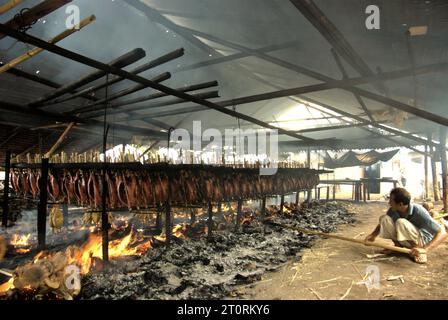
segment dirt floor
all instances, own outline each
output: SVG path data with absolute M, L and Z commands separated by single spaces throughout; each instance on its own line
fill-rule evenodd
M 350 300 L 413 299 L 417 300 L 426 299 L 448 299 L 448 240 L 428 254 L 428 263 L 424 265 L 416 264 L 405 254 L 384 255 L 372 258 L 372 254 L 379 253 L 380 249 L 334 239 L 319 239 L 312 248 L 303 250 L 300 258 L 287 264 L 276 272 L 266 274 L 260 282 L 241 288 L 239 293 L 247 299 L 314 300 L 319 299 L 324 300 L 328 299 L 335 300 L 343 299 Z M 359 222 L 353 225 L 343 225 L 336 234 L 362 239 L 376 227 L 379 216 L 385 213 L 388 207 L 386 201 L 375 201 L 368 203 L 352 204 L 351 207 Z M 367 288 L 366 284 L 359 283 L 366 279 L 368 266 L 379 269 L 379 288 Z M 378 241 L 390 242 L 378 238 Z

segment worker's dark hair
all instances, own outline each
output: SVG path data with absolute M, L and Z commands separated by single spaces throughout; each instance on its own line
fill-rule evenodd
M 396 203 L 403 203 L 403 205 L 409 205 L 411 200 L 411 196 L 409 192 L 406 189 L 399 187 L 392 189 L 390 193 L 390 196 L 394 195 L 394 199 Z

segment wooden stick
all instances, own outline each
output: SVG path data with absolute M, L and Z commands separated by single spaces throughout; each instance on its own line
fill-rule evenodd
M 0 269 L 0 273 L 10 277 L 13 277 L 13 275 L 12 271 L 11 271 L 4 269 Z
M 25 0 L 10 0 L 10 1 L 1 6 L 0 7 L 0 15 L 7 12 L 8 11 L 12 9 L 24 1 Z
M 411 249 L 393 246 L 394 245 L 383 244 L 375 242 L 370 242 L 362 240 L 345 237 L 337 235 L 324 233 L 320 232 L 292 226 L 280 224 L 270 221 L 266 221 L 266 223 L 285 228 L 298 231 L 304 233 L 314 235 L 324 236 L 325 237 L 337 239 L 370 246 L 378 247 L 402 253 L 410 254 Z
M 21 63 L 44 51 L 44 49 L 40 48 L 33 48 L 24 54 L 16 58 L 0 67 L 0 74 L 5 72 L 16 66 Z M 96 16 L 92 15 L 80 22 L 79 29 L 77 28 L 68 29 L 48 41 L 49 43 L 54 44 L 64 39 L 70 35 L 80 30 L 91 23 L 96 20 Z
M 44 156 L 44 158 L 49 158 L 57 148 L 62 143 L 64 139 L 75 124 L 74 122 L 73 122 L 69 124 L 66 129 L 61 135 L 54 145 L 52 147 Z

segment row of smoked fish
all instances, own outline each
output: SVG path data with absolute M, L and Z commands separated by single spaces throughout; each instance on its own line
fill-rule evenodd
M 169 201 L 174 204 L 194 205 L 212 202 L 226 201 L 240 199 L 253 199 L 260 198 L 265 195 L 274 195 L 291 193 L 312 188 L 319 183 L 319 175 L 309 172 L 287 170 L 287 172 L 280 169 L 276 175 L 268 176 L 260 176 L 257 170 L 246 172 L 235 170 L 226 173 L 222 173 L 205 170 L 192 170 L 182 169 L 169 176 L 166 172 L 117 170 L 106 174 L 106 191 L 108 208 L 115 209 L 119 208 L 142 209 L 165 203 Z M 62 202 L 95 208 L 101 208 L 103 187 L 101 171 L 93 170 L 50 170 L 47 184 L 48 198 L 54 202 Z M 32 169 L 15 169 L 10 171 L 10 179 L 13 190 L 20 196 L 38 198 L 39 190 L 40 171 Z

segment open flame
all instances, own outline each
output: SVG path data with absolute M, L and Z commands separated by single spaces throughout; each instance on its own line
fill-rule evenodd
M 176 225 L 172 229 L 172 235 L 176 237 L 177 238 L 184 240 L 186 239 L 185 233 L 186 231 L 186 224 L 184 223 Z M 163 231 L 163 233 L 157 236 L 154 236 L 154 239 L 161 242 L 165 242 L 166 240 L 166 235 Z
M 81 267 L 81 273 L 86 274 L 88 273 L 92 265 L 93 258 L 102 258 L 102 237 L 99 235 L 91 234 L 87 242 L 81 247 L 69 247 L 66 252 L 69 264 L 75 264 Z M 111 259 L 124 256 L 141 255 L 153 247 L 150 240 L 143 243 L 137 244 L 133 236 L 133 231 L 128 235 L 121 239 L 114 240 L 109 242 L 109 258 Z
M 28 252 L 32 250 L 28 247 L 30 247 L 30 240 L 31 234 L 23 235 L 14 234 L 11 239 L 10 243 L 14 248 L 16 252 L 16 253 L 23 254 Z
M 30 245 L 29 240 L 31 236 L 31 234 L 23 235 L 14 234 L 12 238 L 11 239 L 10 244 L 14 246 L 28 246 Z

